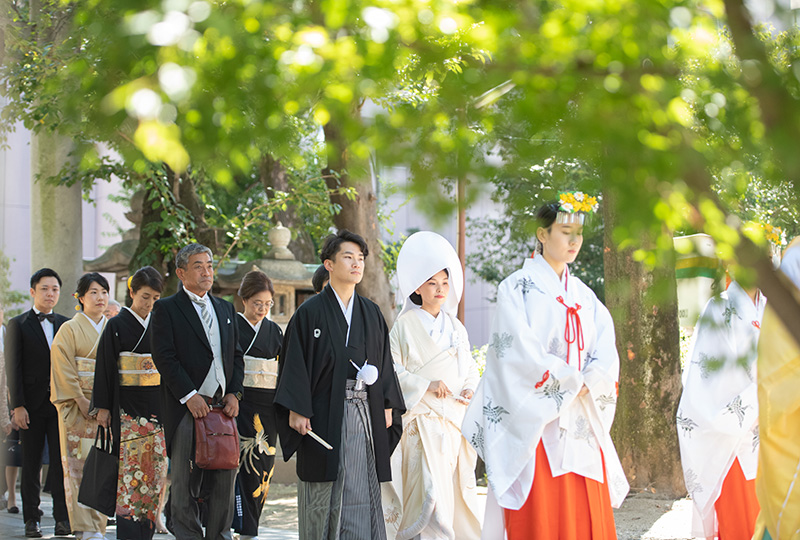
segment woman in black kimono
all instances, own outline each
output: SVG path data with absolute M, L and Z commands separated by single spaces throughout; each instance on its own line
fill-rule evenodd
M 154 534 L 160 507 L 159 503 L 166 480 L 167 471 L 166 450 L 163 429 L 159 421 L 159 392 L 160 376 L 152 360 L 149 326 L 150 315 L 153 305 L 160 297 L 163 287 L 163 279 L 157 270 L 149 266 L 138 269 L 129 281 L 129 293 L 132 300 L 131 308 L 124 307 L 117 316 L 109 320 L 99 342 L 93 396 L 93 406 L 97 411 L 98 424 L 112 429 L 114 450 L 120 455 L 117 489 L 116 518 L 118 540 L 151 540 Z
M 274 287 L 268 276 L 259 270 L 253 270 L 244 276 L 238 294 L 243 299 L 244 311 L 237 318 L 241 347 L 244 354 L 245 369 L 243 398 L 240 403 L 237 421 L 241 444 L 240 467 L 236 482 L 236 503 L 233 527 L 242 540 L 258 536 L 258 526 L 263 505 L 266 499 L 273 470 L 277 435 L 273 407 L 278 368 L 277 359 L 282 341 L 282 332 L 279 326 L 265 317 L 273 304 Z

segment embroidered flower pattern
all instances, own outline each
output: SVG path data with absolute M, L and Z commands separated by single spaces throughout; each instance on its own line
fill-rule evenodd
M 602 395 L 597 398 L 598 406 L 601 411 L 604 411 L 608 407 L 615 406 L 617 402 L 616 396 L 610 393 Z
M 697 474 L 692 469 L 688 469 L 685 473 L 685 485 L 687 490 L 690 494 L 695 493 L 701 493 L 703 490 L 700 484 Z
M 117 505 L 116 513 L 128 519 L 139 520 L 145 519 L 155 521 L 162 489 L 165 483 L 167 471 L 166 446 L 163 429 L 155 419 L 142 417 L 133 417 L 121 410 L 121 457 L 118 480 Z
M 258 413 L 255 413 L 253 420 L 253 424 L 255 432 L 255 437 L 243 437 L 240 435 L 241 458 L 240 462 L 244 464 L 246 472 L 251 473 L 256 469 L 254 461 L 260 459 L 260 453 L 269 456 L 275 455 L 276 451 L 275 447 L 269 445 L 268 436 L 264 429 Z
M 548 353 L 563 359 L 567 358 L 566 357 L 566 347 L 563 339 L 554 336 L 550 341 L 548 345 Z
M 586 417 L 579 415 L 575 423 L 575 427 L 574 438 L 586 441 L 591 447 L 591 442 L 594 435 L 593 431 Z
M 738 313 L 736 309 L 732 304 L 728 304 L 723 312 L 723 317 L 726 325 L 730 327 L 732 318 L 734 315 L 741 320 L 741 318 Z
M 482 426 L 477 422 L 475 422 L 476 430 L 472 435 L 470 441 L 470 443 L 482 456 L 485 442 L 483 426 Z
M 497 424 L 501 422 L 504 414 L 509 414 L 509 412 L 500 405 L 492 406 L 492 402 L 490 398 L 487 404 L 483 406 L 483 414 L 493 427 Z
M 749 405 L 743 405 L 742 401 L 741 396 L 737 395 L 726 407 L 727 411 L 732 414 L 736 415 L 740 427 L 742 427 L 746 412 L 747 408 L 748 409 L 752 407 Z
M 520 288 L 523 295 L 528 294 L 531 290 L 535 290 L 543 295 L 544 293 L 535 283 L 531 278 L 527 277 L 523 277 L 518 280 L 516 286 L 515 284 L 515 289 Z
M 760 442 L 760 437 L 759 426 L 757 425 L 751 430 L 752 436 L 752 449 L 753 453 L 757 452 Z
M 586 357 L 583 362 L 583 368 L 584 370 L 592 363 L 598 360 L 598 359 L 599 358 L 592 353 L 588 353 Z
M 710 356 L 705 353 L 699 353 L 699 360 L 692 361 L 692 363 L 698 366 L 701 372 L 701 379 L 707 379 L 713 371 L 720 370 L 724 362 L 721 360 Z
M 511 347 L 513 340 L 513 336 L 508 333 L 504 333 L 500 334 L 496 333 L 492 334 L 492 341 L 489 347 L 493 348 L 498 359 L 502 359 L 507 349 Z
M 556 377 L 551 375 L 549 382 L 541 391 L 543 395 L 540 397 L 546 397 L 554 400 L 559 412 L 562 405 L 564 396 L 567 393 L 566 390 L 561 390 L 559 381 Z
M 683 430 L 685 435 L 690 436 L 691 432 L 699 425 L 689 418 L 682 416 L 682 412 L 679 410 L 676 420 L 677 426 Z

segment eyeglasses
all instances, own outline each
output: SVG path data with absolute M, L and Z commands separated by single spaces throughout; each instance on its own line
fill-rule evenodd
M 271 300 L 269 302 L 265 304 L 265 303 L 258 301 L 254 301 L 252 305 L 257 310 L 259 310 L 265 307 L 269 309 L 270 309 L 274 306 L 274 302 L 275 301 Z

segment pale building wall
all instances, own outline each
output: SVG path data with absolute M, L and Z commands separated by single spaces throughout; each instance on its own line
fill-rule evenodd
M 10 260 L 9 277 L 12 289 L 26 292 L 29 288 L 29 279 L 33 270 L 31 260 L 31 133 L 19 125 L 16 130 L 8 135 L 7 147 L 0 149 L 0 207 L 2 211 L 0 222 L 0 248 Z M 91 196 L 95 203 L 82 201 L 82 258 L 87 259 L 96 258 L 108 247 L 121 239 L 116 227 L 108 215 L 125 230 L 133 225 L 123 216 L 126 210 L 124 205 L 110 201 L 108 196 L 122 192 L 120 182 L 116 178 L 111 182 L 97 182 L 91 192 Z M 64 283 L 62 297 L 73 293 L 75 283 Z M 0 97 L 0 108 L 3 103 Z

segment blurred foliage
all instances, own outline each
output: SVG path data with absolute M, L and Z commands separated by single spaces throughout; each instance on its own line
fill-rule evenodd
M 382 165 L 407 164 L 411 170 L 410 192 L 423 209 L 442 220 L 455 205 L 450 188 L 458 178 L 467 181 L 467 204 L 496 185 L 513 221 L 559 186 L 564 177 L 541 187 L 535 167 L 548 163 L 577 163 L 587 172 L 568 187 L 602 194 L 616 209 L 611 237 L 619 248 L 635 250 L 635 258 L 651 266 L 670 263 L 675 231 L 705 231 L 715 238 L 723 259 L 735 261 L 741 215 L 773 220 L 795 233 L 800 155 L 797 151 L 798 85 L 798 32 L 791 13 L 780 3 L 755 30 L 741 0 L 569 0 L 514 3 L 483 0 L 374 0 L 298 1 L 82 0 L 47 3 L 33 25 L 25 1 L 12 2 L 14 25 L 8 32 L 2 80 L 11 102 L 2 110 L 5 122 L 21 119 L 32 129 L 57 129 L 83 142 L 103 141 L 119 153 L 133 173 L 142 174 L 154 163 L 163 162 L 176 171 L 199 170 L 226 189 L 235 189 L 236 178 L 250 176 L 265 151 L 299 172 L 312 165 L 301 141 L 314 140 L 303 119 L 319 127 L 333 122 L 348 142 L 348 154 L 362 160 L 374 157 Z M 92 144 L 84 144 L 79 162 L 91 168 L 99 160 Z M 66 36 L 51 42 L 37 37 L 47 33 Z M 512 242 L 522 234 L 510 228 L 505 233 Z

